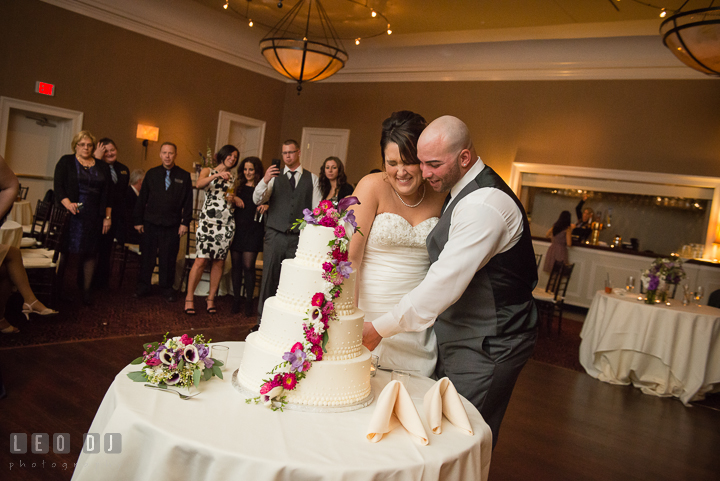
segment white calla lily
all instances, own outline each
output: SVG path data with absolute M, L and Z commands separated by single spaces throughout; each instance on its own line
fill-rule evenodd
M 166 349 L 162 350 L 158 355 L 159 360 L 160 359 L 163 364 L 169 365 L 175 362 L 174 361 L 174 360 L 171 353 Z
M 183 354 L 186 362 L 191 363 L 196 363 L 199 359 L 199 355 L 197 347 L 193 343 L 185 347 Z

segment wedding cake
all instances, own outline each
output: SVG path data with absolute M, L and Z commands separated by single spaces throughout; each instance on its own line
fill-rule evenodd
M 343 227 L 306 224 L 301 232 L 295 258 L 283 261 L 277 294 L 265 301 L 259 330 L 247 336 L 243 358 L 237 374 L 237 381 L 245 390 L 260 394 L 260 399 L 267 404 L 284 396 L 283 403 L 294 405 L 361 408 L 371 400 L 370 375 L 370 353 L 362 344 L 363 312 L 354 306 L 355 272 L 350 272 L 347 256 L 347 244 L 352 233 L 347 235 Z

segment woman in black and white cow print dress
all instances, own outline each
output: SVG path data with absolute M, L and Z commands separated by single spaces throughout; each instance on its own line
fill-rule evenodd
M 224 266 L 225 259 L 234 236 L 235 226 L 232 210 L 234 203 L 234 177 L 230 171 L 236 166 L 239 156 L 238 150 L 233 145 L 226 145 L 217 152 L 216 157 L 218 164 L 214 169 L 204 168 L 200 173 L 196 187 L 205 189 L 205 201 L 199 215 L 198 226 L 196 234 L 196 259 L 189 275 L 187 292 L 184 310 L 186 314 L 194 315 L 194 293 L 208 261 L 212 262 L 210 277 L 210 287 L 207 299 L 207 311 L 213 315 L 216 311 L 214 301 L 217 293 Z

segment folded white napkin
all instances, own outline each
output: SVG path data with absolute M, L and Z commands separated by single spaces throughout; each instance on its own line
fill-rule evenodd
M 443 415 L 454 425 L 458 427 L 469 435 L 473 435 L 473 431 L 466 412 L 458 393 L 452 382 L 446 376 L 435 383 L 424 397 L 423 406 L 428 423 L 434 434 L 441 434 L 442 430 L 442 419 Z
M 366 436 L 370 442 L 379 442 L 385 434 L 391 431 L 399 425 L 403 426 L 420 445 L 428 445 L 428 438 L 415 406 L 404 385 L 397 381 L 391 381 L 382 391 L 378 399 Z

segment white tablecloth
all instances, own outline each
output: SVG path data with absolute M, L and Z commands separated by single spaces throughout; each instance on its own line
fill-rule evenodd
M 20 248 L 23 234 L 22 227 L 18 222 L 7 219 L 0 228 L 0 244 L 4 244 Z
M 32 210 L 31 205 L 29 201 L 16 201 L 11 209 L 10 213 L 8 215 L 8 219 L 12 220 L 22 225 L 28 225 L 32 224 Z
M 389 373 L 381 371 L 372 381 L 375 399 L 372 405 L 354 412 L 320 414 L 292 411 L 274 412 L 260 405 L 246 404 L 244 397 L 231 386 L 231 374 L 240 364 L 244 342 L 224 342 L 231 348 L 224 381 L 214 378 L 200 385 L 201 394 L 188 401 L 143 387 L 143 383 L 133 383 L 125 374 L 130 371 L 139 370 L 139 366 L 128 366 L 119 373 L 107 392 L 88 433 L 122 433 L 122 454 L 81 454 L 73 479 L 77 481 L 116 480 L 170 480 L 215 481 L 232 479 L 254 481 L 350 480 L 354 481 L 388 479 L 396 481 L 443 480 L 487 480 L 490 463 L 492 446 L 490 429 L 476 409 L 463 399 L 475 435 L 469 437 L 443 418 L 443 433 L 435 436 L 428 427 L 422 411 L 422 398 L 433 383 L 429 378 L 411 377 L 409 392 L 418 409 L 430 439 L 428 447 L 417 444 L 401 426 L 376 443 L 367 442 L 365 435 L 379 394 L 390 379 Z
M 698 307 L 692 304 L 685 307 L 677 300 L 671 301 L 671 305 L 659 304 L 649 305 L 637 300 L 637 294 L 622 296 L 599 291 L 594 298 L 581 331 L 580 361 L 588 374 L 602 381 L 617 384 L 632 384 L 648 394 L 677 397 L 684 403 L 703 399 L 706 393 L 720 389 L 720 309 L 707 306 Z

